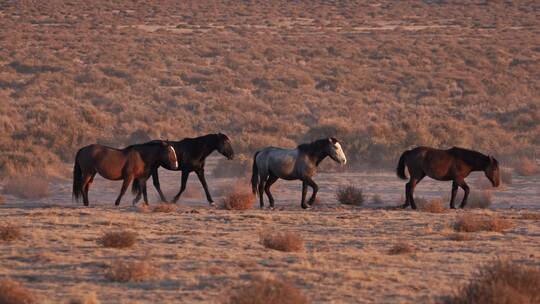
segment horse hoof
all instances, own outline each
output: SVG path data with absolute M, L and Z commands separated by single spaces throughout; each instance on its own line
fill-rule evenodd
M 404 204 L 398 207 L 402 208 L 400 209 L 406 209 L 409 205 Z
M 311 209 L 311 207 L 307 205 L 303 205 L 301 206 L 302 208 L 308 210 L 306 209 Z
M 214 202 L 210 202 L 209 205 L 211 207 L 216 207 L 216 204 Z

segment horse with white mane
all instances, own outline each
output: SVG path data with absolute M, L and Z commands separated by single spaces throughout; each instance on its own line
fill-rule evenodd
M 328 156 L 342 165 L 346 164 L 346 157 L 339 142 L 336 138 L 330 137 L 305 144 L 301 144 L 295 149 L 286 149 L 274 147 L 268 147 L 256 152 L 254 156 L 252 177 L 251 182 L 254 195 L 258 189 L 260 200 L 260 208 L 264 207 L 263 191 L 267 194 L 270 204 L 270 208 L 274 208 L 274 200 L 269 188 L 280 178 L 287 180 L 302 180 L 302 192 L 301 207 L 305 209 L 312 205 L 315 200 L 318 189 L 318 185 L 312 179 L 320 162 Z M 305 201 L 308 185 L 314 190 L 307 204 Z

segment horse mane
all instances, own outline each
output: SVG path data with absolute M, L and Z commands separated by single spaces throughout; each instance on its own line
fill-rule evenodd
M 483 154 L 477 151 L 472 150 L 459 147 L 454 147 L 448 150 L 450 153 L 462 159 L 466 163 L 471 166 L 475 168 L 483 169 L 489 165 L 490 161 L 489 156 Z
M 304 143 L 297 146 L 297 149 L 302 152 L 308 153 L 320 150 L 321 149 L 326 145 L 327 145 L 328 140 L 329 139 L 326 138 L 322 139 L 316 140 L 310 143 Z

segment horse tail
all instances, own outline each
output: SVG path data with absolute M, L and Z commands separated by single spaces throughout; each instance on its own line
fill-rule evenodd
M 258 186 L 259 179 L 258 168 L 256 161 L 257 156 L 259 152 L 258 150 L 254 155 L 253 159 L 252 174 L 251 180 L 252 190 L 253 194 L 256 194 Z
M 80 149 L 77 153 L 75 158 L 75 162 L 73 172 L 73 181 L 72 198 L 76 201 L 78 202 L 80 197 L 83 193 L 82 190 L 82 186 L 83 180 L 82 171 L 81 167 L 79 163 L 79 156 L 81 151 Z
M 398 165 L 396 169 L 396 173 L 398 177 L 405 180 L 407 178 L 405 174 L 405 166 L 406 166 L 405 162 L 405 158 L 409 151 L 406 151 L 402 153 L 399 159 Z

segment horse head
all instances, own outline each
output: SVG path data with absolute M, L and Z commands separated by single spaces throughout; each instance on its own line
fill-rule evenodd
M 493 187 L 498 187 L 500 184 L 500 171 L 499 167 L 498 162 L 496 159 L 491 156 L 489 156 L 489 163 L 484 172 L 486 176 L 490 181 L 492 183 Z
M 328 143 L 327 147 L 328 151 L 327 152 L 330 157 L 335 161 L 341 164 L 341 165 L 345 165 L 347 161 L 346 157 L 342 149 L 341 145 L 337 139 L 333 137 L 329 137 L 328 139 Z
M 179 164 L 176 152 L 174 148 L 167 139 L 166 141 L 162 141 L 162 146 L 165 148 L 162 150 L 161 157 L 161 162 L 167 164 L 171 169 L 175 170 L 178 169 Z
M 218 133 L 217 136 L 218 140 L 217 144 L 217 148 L 218 152 L 225 156 L 227 159 L 232 160 L 234 157 L 234 151 L 231 144 L 229 137 L 222 133 Z

